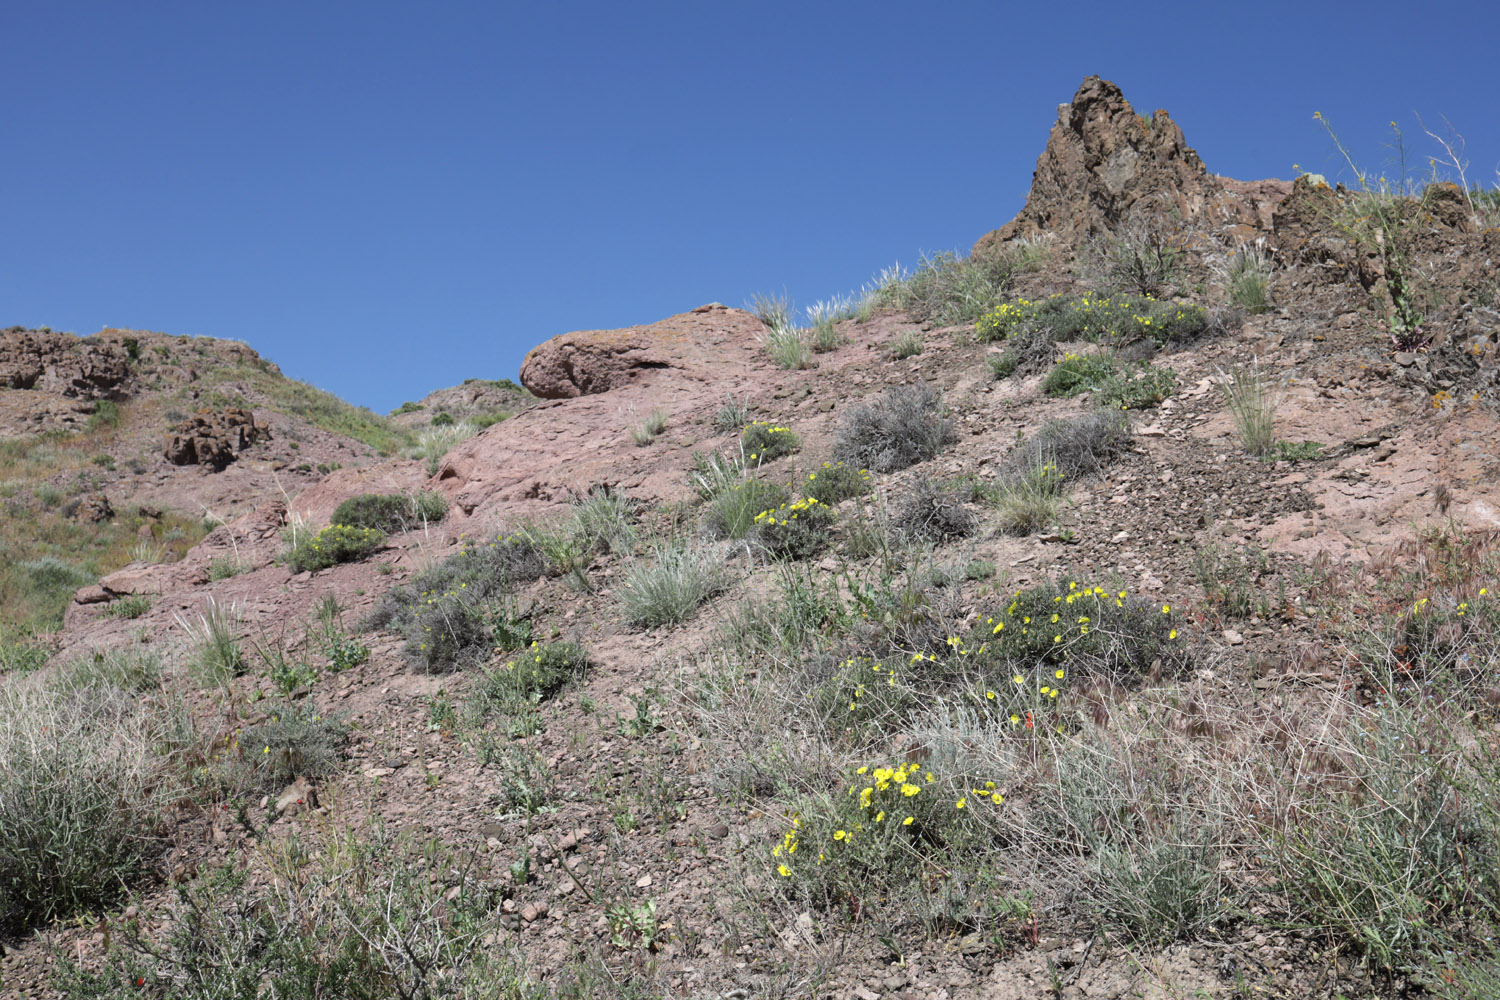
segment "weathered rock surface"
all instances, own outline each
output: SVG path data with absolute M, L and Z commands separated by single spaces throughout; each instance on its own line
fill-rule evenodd
M 1236 182 L 1231 185 L 1209 172 L 1195 150 L 1187 145 L 1181 128 L 1161 109 L 1149 120 L 1137 114 L 1115 84 L 1095 76 L 1086 79 L 1070 104 L 1061 105 L 1046 147 L 1038 161 L 1026 206 L 1009 224 L 980 238 L 973 251 L 989 251 L 1012 239 L 1051 232 L 1070 244 L 1099 231 L 1169 212 L 1186 222 L 1268 228 L 1270 208 L 1286 193 L 1285 181 Z
M 561 399 L 602 393 L 628 385 L 653 371 L 671 370 L 675 379 L 703 380 L 743 362 L 754 353 L 764 325 L 749 312 L 713 303 L 650 325 L 613 330 L 574 332 L 555 337 L 533 349 L 524 360 L 520 375 L 526 390 L 543 399 Z
M 106 397 L 129 376 L 129 355 L 119 343 L 101 339 L 81 339 L 70 334 L 20 330 L 0 333 L 0 388 L 33 390 L 72 398 L 95 399 Z
M 269 427 L 256 421 L 252 412 L 232 406 L 218 412 L 202 410 L 186 420 L 167 436 L 164 455 L 174 465 L 200 464 L 220 472 L 234 461 L 239 453 L 269 435 Z

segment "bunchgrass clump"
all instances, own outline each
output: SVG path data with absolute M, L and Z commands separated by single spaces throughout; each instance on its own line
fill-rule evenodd
M 1086 245 L 1080 260 L 1080 269 L 1094 286 L 1112 292 L 1127 292 L 1145 296 L 1157 296 L 1170 289 L 1179 278 L 1185 259 L 1188 242 L 1187 236 L 1156 220 L 1129 223 L 1117 231 L 1096 236 Z
M 1243 244 L 1214 266 L 1215 273 L 1222 285 L 1228 301 L 1251 315 L 1262 314 L 1271 308 L 1269 289 L 1272 270 L 1270 256 L 1262 247 L 1252 244 Z
M 649 629 L 683 622 L 692 616 L 700 605 L 727 586 L 727 576 L 721 557 L 711 550 L 689 547 L 679 542 L 659 545 L 650 558 L 638 561 L 628 570 L 618 592 L 628 622 L 638 627 Z
M 917 321 L 947 326 L 971 323 L 1003 301 L 1017 274 L 1035 268 L 1044 258 L 1042 243 L 1018 241 L 1003 248 L 959 257 L 950 251 L 923 257 L 916 270 L 908 274 L 897 267 L 884 272 L 870 298 L 872 308 L 890 308 L 902 310 Z
M 384 545 L 386 535 L 378 529 L 334 523 L 299 541 L 286 555 L 288 568 L 294 573 L 322 570 L 339 564 L 364 560 Z
M 638 421 L 632 424 L 629 431 L 632 442 L 639 447 L 644 447 L 652 444 L 659 435 L 667 428 L 667 414 L 659 408 L 652 410 Z
M 450 450 L 479 433 L 480 428 L 472 421 L 459 421 L 450 424 L 430 426 L 420 433 L 414 446 L 406 451 L 407 458 L 423 459 L 428 475 L 436 475 L 440 468 L 442 459 Z
M 1029 535 L 1056 524 L 1061 510 L 1066 475 L 1060 471 L 1055 457 L 1044 451 L 1032 451 L 1027 454 L 1028 464 L 1009 463 L 1005 478 L 993 494 L 991 502 L 996 511 L 998 525 L 1003 532 L 1016 535 Z
M 341 502 L 332 514 L 331 523 L 357 528 L 365 528 L 395 534 L 441 521 L 448 509 L 447 498 L 439 492 L 424 490 L 416 493 L 384 494 L 370 493 L 358 495 Z
M 833 459 L 858 468 L 883 473 L 897 471 L 934 457 L 955 437 L 951 423 L 942 415 L 942 400 L 938 391 L 925 384 L 891 387 L 871 401 L 861 402 L 845 412 L 838 427 L 833 448 Z
M 131 594 L 114 600 L 105 606 L 105 614 L 111 617 L 127 619 L 134 619 L 142 616 L 151 608 L 151 598 L 144 594 Z
M 1247 453 L 1256 457 L 1268 454 L 1274 448 L 1274 413 L 1277 402 L 1277 394 L 1266 378 L 1257 362 L 1249 366 L 1236 366 L 1226 375 L 1222 385 L 1224 396 L 1241 443 Z
M 15 934 L 54 920 L 113 905 L 141 874 L 164 845 L 163 833 L 170 805 L 177 796 L 166 716 L 138 704 L 134 695 L 110 683 L 109 670 L 99 669 L 88 676 L 82 672 L 49 684 L 9 677 L 0 687 L 0 928 Z
M 533 997 L 540 988 L 525 976 L 512 950 L 491 943 L 503 936 L 499 892 L 476 868 L 473 857 L 445 846 L 441 841 L 400 834 L 376 824 L 364 829 L 337 828 L 288 833 L 264 853 L 265 878 L 252 880 L 249 870 L 232 861 L 216 867 L 204 866 L 194 880 L 180 884 L 161 921 L 126 919 L 112 924 L 112 934 L 100 966 L 78 967 L 66 956 L 58 961 L 57 985 L 70 1000 L 126 1000 L 143 994 L 177 998 L 254 997 L 265 984 L 278 984 L 275 996 L 295 1000 L 329 997 L 399 997 L 418 1000 L 465 997 Z
M 790 494 L 786 487 L 773 483 L 750 479 L 721 490 L 710 502 L 704 520 L 705 527 L 715 538 L 741 540 L 755 528 L 758 516 L 768 510 L 780 507 L 789 501 Z
M 762 464 L 798 451 L 801 446 L 800 437 L 788 427 L 778 425 L 771 421 L 757 420 L 746 426 L 742 432 L 741 447 L 749 463 Z
M 743 454 L 727 454 L 715 452 L 695 452 L 691 455 L 695 467 L 689 475 L 689 483 L 702 500 L 711 501 L 723 492 L 738 485 L 744 475 L 747 463 Z
M 925 345 L 920 332 L 916 330 L 907 330 L 902 333 L 892 340 L 888 348 L 889 356 L 894 360 L 901 360 L 921 354 Z
M 241 626 L 242 610 L 236 602 L 222 603 L 210 597 L 196 619 L 186 619 L 177 614 L 176 621 L 187 635 L 189 646 L 189 666 L 204 684 L 220 685 L 244 672 L 248 665 L 239 643 L 238 633 Z

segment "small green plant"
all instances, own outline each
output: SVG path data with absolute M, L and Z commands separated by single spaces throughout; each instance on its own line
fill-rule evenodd
M 530 817 L 547 810 L 557 794 L 555 779 L 543 760 L 535 751 L 514 745 L 491 750 L 482 764 L 486 769 L 498 771 L 496 787 L 490 798 L 499 817 Z M 524 884 L 530 877 L 529 856 L 522 859 L 525 866 L 521 871 L 512 871 L 519 884 Z
M 606 908 L 606 917 L 609 925 L 611 944 L 623 950 L 654 951 L 662 937 L 657 921 L 655 900 L 648 900 L 643 903 L 633 906 L 627 903 L 615 903 Z
M 894 339 L 889 345 L 888 354 L 894 360 L 902 360 L 922 353 L 924 345 L 920 332 L 916 330 L 907 330 Z
M 24 674 L 33 672 L 45 664 L 50 656 L 50 652 L 45 644 L 28 631 L 15 632 L 0 624 L 0 673 L 9 674 Z
M 116 600 L 106 605 L 105 612 L 110 617 L 129 619 L 134 619 L 143 615 L 150 609 L 151 603 L 150 598 L 143 594 L 132 594 Z
M 788 427 L 777 425 L 770 421 L 757 420 L 744 427 L 741 438 L 741 447 L 749 462 L 762 464 L 798 451 L 801 446 L 800 437 Z
M 738 485 L 744 476 L 747 464 L 742 451 L 739 455 L 727 455 L 715 452 L 706 453 L 695 451 L 692 456 L 694 469 L 689 478 L 689 482 L 701 500 L 712 501 L 724 491 Z
M 1112 372 L 1096 387 L 1098 400 L 1103 405 L 1112 409 L 1135 410 L 1150 408 L 1159 404 L 1172 395 L 1176 386 L 1176 373 L 1170 367 L 1150 365 L 1144 362 L 1137 362 L 1119 367 Z
M 571 642 L 541 644 L 533 642 L 531 646 L 503 664 L 485 671 L 474 687 L 473 696 L 484 714 L 496 707 L 512 712 L 534 705 L 556 694 L 564 685 L 583 676 L 590 663 L 581 645 Z
M 287 554 L 287 567 L 294 573 L 321 570 L 343 563 L 363 560 L 379 549 L 385 542 L 385 534 L 377 529 L 356 527 L 340 524 L 332 524 L 305 538 Z
M 788 370 L 803 370 L 813 368 L 812 351 L 801 330 L 791 328 L 772 328 L 765 333 L 762 339 L 767 351 L 779 367 Z
M 997 570 L 996 564 L 989 560 L 973 560 L 964 565 L 964 577 L 971 581 L 977 581 L 990 579 L 996 576 Z
M 1015 535 L 1028 535 L 1056 524 L 1060 511 L 1066 474 L 1059 469 L 1055 456 L 1041 451 L 1032 456 L 1030 465 L 1018 469 L 1001 487 L 993 502 L 1001 530 Z
M 1265 457 L 1269 460 L 1276 461 L 1299 462 L 1318 458 L 1322 453 L 1324 445 L 1318 442 L 1307 440 L 1296 442 L 1277 440 Z
M 1008 341 L 1014 347 L 1034 339 L 1043 345 L 1055 341 L 1083 340 L 1118 347 L 1147 338 L 1161 347 L 1175 340 L 1189 340 L 1210 328 L 1211 319 L 1207 311 L 1200 306 L 1159 299 L 1149 296 L 1118 293 L 1111 295 L 1054 296 L 1039 300 L 1016 299 L 1002 303 L 975 322 L 975 338 L 982 343 Z
M 664 411 L 660 409 L 653 409 L 644 418 L 630 426 L 630 438 L 637 447 L 649 446 L 665 429 L 667 425 L 667 417 Z
M 750 421 L 748 398 L 743 401 L 736 401 L 732 395 L 726 394 L 725 404 L 716 412 L 713 423 L 715 431 L 721 434 L 737 432 Z
M 107 428 L 113 428 L 118 427 L 121 419 L 121 412 L 117 403 L 109 400 L 100 400 L 95 404 L 95 408 L 88 421 L 88 426 L 91 431 Z

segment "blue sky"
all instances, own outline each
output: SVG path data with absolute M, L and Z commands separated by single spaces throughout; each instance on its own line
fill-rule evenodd
M 0 9 L 5 81 L 0 120 L 0 322 L 85 332 L 118 326 L 245 340 L 292 375 L 382 411 L 468 377 L 514 377 L 527 349 L 559 332 L 645 323 L 715 300 L 740 306 L 755 292 L 784 290 L 800 305 L 860 286 L 882 267 L 933 250 L 964 248 L 1019 210 L 1056 109 L 1089 73 L 1115 80 L 1142 114 L 1165 106 L 1213 171 L 1245 179 L 1292 175 L 1292 164 L 1338 177 L 1342 163 L 1311 115 L 1321 109 L 1367 165 L 1384 166 L 1387 121 L 1400 121 L 1422 166 L 1431 148 L 1411 114 L 1450 119 L 1468 138 L 1471 175 L 1493 184 L 1500 159 L 1500 103 L 1493 100 L 1493 49 L 1500 18 L 1492 3 L 1312 4 L 700 3 L 79 3 L 8 0 Z

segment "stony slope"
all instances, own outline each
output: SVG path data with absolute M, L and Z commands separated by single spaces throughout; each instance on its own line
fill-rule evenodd
M 1098 348 L 1084 341 L 1048 344 L 1042 370 L 996 378 L 989 365 L 1008 345 L 975 343 L 973 325 L 936 326 L 894 306 L 837 324 L 842 343 L 806 370 L 777 369 L 762 347 L 763 324 L 746 312 L 711 304 L 645 327 L 566 334 L 534 349 L 521 374 L 539 403 L 459 444 L 433 464 L 368 457 L 274 495 L 245 486 L 256 508 L 212 532 L 179 562 L 118 571 L 72 604 L 51 670 L 129 642 L 188 659 L 183 626 L 210 601 L 239 609 L 241 642 L 276 640 L 293 656 L 321 663 L 311 624 L 331 596 L 351 623 L 373 611 L 384 594 L 452 555 L 529 523 L 559 524 L 576 498 L 603 487 L 629 501 L 642 542 L 589 553 L 571 579 L 554 569 L 517 583 L 509 599 L 536 638 L 580 641 L 592 663 L 585 676 L 510 721 L 467 722 L 460 710 L 478 675 L 413 673 L 399 636 L 377 629 L 358 633 L 370 659 L 294 691 L 354 726 L 346 760 L 306 810 L 307 784 L 296 786 L 287 810 L 256 792 L 182 804 L 136 909 L 155 920 L 169 908 L 168 881 L 239 856 L 262 886 L 276 845 L 366 816 L 471 851 L 504 897 L 495 944 L 525 956 L 534 975 L 577 995 L 953 997 L 1084 996 L 1364 996 L 1417 977 L 1385 979 L 1355 944 L 1280 918 L 1244 884 L 1224 891 L 1249 901 L 1206 931 L 1161 940 L 1132 938 L 1064 888 L 1082 856 L 1003 889 L 1036 905 L 1027 915 L 977 921 L 967 909 L 1002 889 L 967 887 L 954 911 L 871 915 L 784 894 L 771 859 L 795 796 L 755 776 L 761 758 L 795 770 L 797 783 L 840 791 L 842 758 L 799 715 L 810 686 L 778 700 L 786 665 L 735 653 L 754 600 L 778 593 L 786 578 L 744 546 L 717 547 L 732 582 L 681 627 L 634 628 L 620 607 L 624 578 L 653 559 L 653 539 L 703 539 L 705 513 L 690 484 L 697 452 L 737 453 L 739 430 L 719 422 L 726 399 L 746 403 L 749 417 L 796 430 L 801 451 L 763 466 L 763 479 L 800 482 L 821 468 L 855 406 L 891 385 L 940 386 L 956 439 L 934 459 L 875 479 L 877 506 L 895 511 L 925 483 L 954 484 L 980 530 L 917 552 L 947 583 L 922 587 L 925 614 L 944 627 L 968 629 L 1017 591 L 1057 580 L 1109 581 L 1181 615 L 1195 669 L 1129 686 L 1080 689 L 1081 709 L 1125 733 L 1132 718 L 1162 719 L 1148 746 L 1172 762 L 1144 783 L 1187 787 L 1209 753 L 1198 737 L 1241 748 L 1229 719 L 1264 727 L 1263 747 L 1293 743 L 1298 721 L 1360 711 L 1374 694 L 1350 670 L 1335 619 L 1316 611 L 1335 581 L 1408 558 L 1418 537 L 1444 525 L 1481 540 L 1500 527 L 1500 435 L 1495 434 L 1496 231 L 1424 218 L 1414 252 L 1432 282 L 1427 344 L 1396 352 L 1386 337 L 1389 270 L 1316 208 L 1329 195 L 1311 183 L 1242 185 L 1210 176 L 1164 114 L 1145 124 L 1109 83 L 1090 79 L 1059 117 L 1025 212 L 975 248 L 1002 251 L 1013 237 L 1052 233 L 1048 258 L 1014 276 L 1008 297 L 1034 300 L 1091 290 L 1075 270 L 1084 241 L 1149 204 L 1173 203 L 1196 223 L 1172 295 L 1218 308 L 1230 305 L 1211 268 L 1248 235 L 1275 249 L 1271 309 L 1248 317 L 1226 308 L 1215 327 L 1145 355 L 1175 374 L 1176 390 L 1157 406 L 1128 411 L 1129 445 L 1107 469 L 1069 484 L 1058 523 L 1026 536 L 999 531 L 985 498 L 1017 445 L 1054 420 L 1077 422 L 1097 408 L 1094 397 L 1054 398 L 1041 389 L 1053 359 Z M 390 535 L 373 557 L 308 574 L 282 565 L 284 531 L 326 525 L 338 503 L 365 492 L 439 491 L 451 505 L 443 521 Z M 1277 462 L 1245 455 L 1223 397 L 1224 373 L 1255 364 L 1278 389 L 1276 438 L 1322 445 Z M 229 734 L 260 721 L 273 686 L 261 664 L 221 688 L 197 689 L 180 668 L 170 674 L 227 759 L 240 752 Z M 50 996 L 46 949 L 101 962 L 109 924 L 102 915 L 33 932 L 5 956 L 5 987 Z M 852 543 L 877 509 L 845 503 L 828 552 L 795 570 L 826 596 L 892 583 Z M 534 762 L 553 777 L 546 808 L 525 816 L 497 799 L 514 777 L 478 748 Z M 861 645 L 857 626 L 841 632 L 826 619 L 790 674 L 803 684 Z M 1234 612 L 1203 569 L 1205 553 L 1253 560 L 1246 607 Z M 616 905 L 650 901 L 663 935 L 650 950 L 621 932 Z M 866 749 L 927 759 L 914 731 L 902 727 Z M 135 594 L 149 601 L 139 618 L 109 617 L 106 609 Z M 630 431 L 659 409 L 666 427 L 644 446 Z M 1040 811 L 1042 793 L 1007 789 L 1018 814 Z M 247 572 L 215 581 L 210 567 L 228 554 Z M 922 351 L 897 359 L 890 346 L 914 334 Z M 706 692 L 726 675 L 735 681 L 710 710 Z M 942 871 L 931 873 L 924 906 L 941 897 Z M 526 861 L 531 879 L 505 874 Z M 1225 852 L 1226 874 L 1245 857 Z

